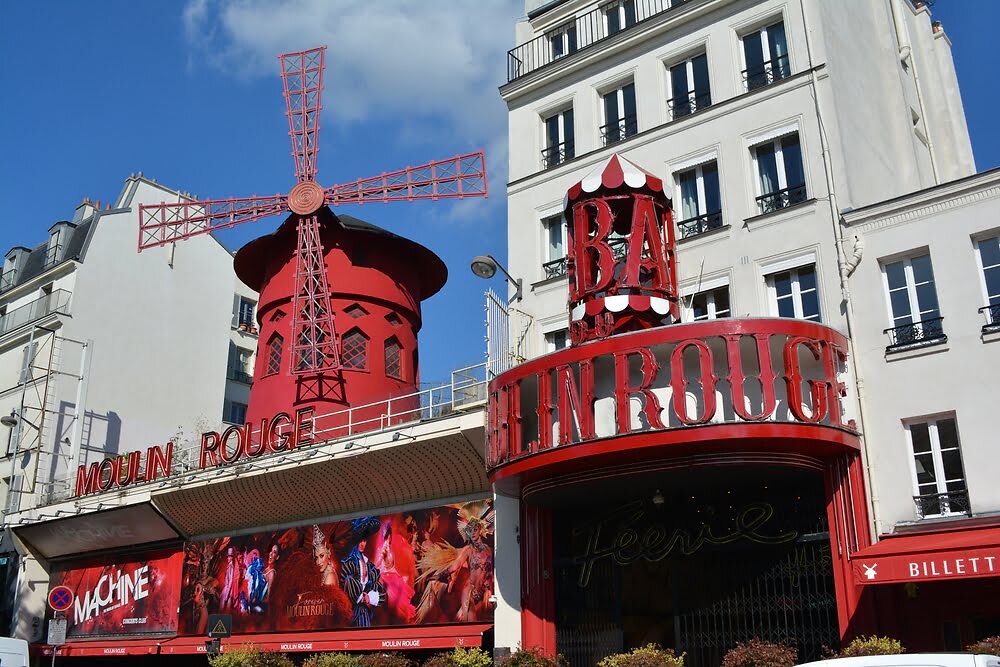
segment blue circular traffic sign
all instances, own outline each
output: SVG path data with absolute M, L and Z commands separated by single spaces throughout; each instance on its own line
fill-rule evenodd
M 48 598 L 49 606 L 56 611 L 64 611 L 68 609 L 72 606 L 74 599 L 74 595 L 72 590 L 65 586 L 56 586 L 50 590 Z

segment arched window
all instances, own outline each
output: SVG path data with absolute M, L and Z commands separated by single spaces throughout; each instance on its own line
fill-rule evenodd
M 403 380 L 402 353 L 402 347 L 399 341 L 395 337 L 391 337 L 385 341 L 384 350 L 385 376 Z
M 341 364 L 343 368 L 359 370 L 367 370 L 368 338 L 360 329 L 355 328 L 350 330 L 342 336 L 341 343 Z
M 268 342 L 266 354 L 265 376 L 275 374 L 280 371 L 283 351 L 283 338 L 280 334 L 275 333 Z

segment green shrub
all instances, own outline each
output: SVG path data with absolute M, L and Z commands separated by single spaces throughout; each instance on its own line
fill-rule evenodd
M 240 648 L 227 651 L 217 656 L 209 656 L 209 664 L 213 667 L 294 667 L 294 663 L 288 657 L 281 653 L 264 652 L 252 646 L 245 646 Z
M 374 653 L 359 656 L 360 662 L 360 667 L 414 667 L 414 661 L 403 656 L 397 653 Z
M 503 659 L 502 663 L 503 667 L 566 667 L 567 663 L 565 659 L 562 655 L 550 656 L 544 654 L 540 648 L 519 648 Z
M 360 654 L 340 653 L 322 653 L 309 656 L 303 663 L 301 667 L 362 667 L 362 662 Z
M 722 662 L 722 667 L 793 667 L 797 660 L 797 649 L 788 645 L 769 642 L 754 638 L 744 643 L 740 643 L 734 648 L 729 650 L 725 655 Z
M 676 655 L 672 649 L 663 649 L 652 643 L 625 653 L 614 654 L 606 657 L 598 663 L 598 667 L 684 667 L 684 658 L 686 654 Z
M 1000 656 L 1000 636 L 990 636 L 982 639 L 973 644 L 969 645 L 966 650 L 972 652 Z
M 854 657 L 902 654 L 906 652 L 904 647 L 898 640 L 887 637 L 872 636 L 868 637 L 860 636 L 851 641 L 848 645 L 841 650 L 838 657 Z
M 486 651 L 478 647 L 468 648 L 456 647 L 449 656 L 454 667 L 492 667 L 493 663 L 492 656 Z

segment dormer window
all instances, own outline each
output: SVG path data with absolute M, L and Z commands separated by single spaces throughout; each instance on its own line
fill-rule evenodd
M 49 229 L 49 238 L 45 252 L 44 268 L 47 269 L 52 267 L 64 259 L 64 249 L 69 239 L 72 229 L 76 226 L 69 222 L 63 221 L 55 224 Z
M 17 274 L 30 251 L 26 248 L 18 246 L 11 249 L 5 257 L 2 272 L 0 272 L 0 292 L 13 288 L 16 283 Z

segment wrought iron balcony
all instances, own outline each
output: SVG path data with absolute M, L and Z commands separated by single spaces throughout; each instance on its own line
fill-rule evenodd
M 807 197 L 805 185 L 803 184 L 786 188 L 757 197 L 758 208 L 761 214 L 764 214 L 780 210 L 805 201 Z
M 913 496 L 917 518 L 921 519 L 938 516 L 961 515 L 971 515 L 971 508 L 968 490 L 962 490 L 930 495 Z
M 948 339 L 943 330 L 943 317 L 936 317 L 883 330 L 889 337 L 890 343 L 887 350 L 891 350 L 909 346 L 944 342 Z
M 790 63 L 788 55 L 784 55 L 746 69 L 742 73 L 747 92 L 768 86 L 791 75 Z
M 562 163 L 574 157 L 574 143 L 570 141 L 566 141 L 546 148 L 541 151 L 543 169 L 550 168 Z
M 46 250 L 43 268 L 46 270 L 58 264 L 61 259 L 61 254 L 62 244 L 56 244 L 54 245 L 49 245 Z
M 15 283 L 16 269 L 12 269 L 0 273 L 0 292 L 2 292 L 13 288 Z
M 567 274 L 568 270 L 568 257 L 563 257 L 542 264 L 544 275 L 544 280 L 559 278 Z M 627 238 L 614 238 L 609 241 L 608 244 L 615 259 L 619 260 L 625 257 L 627 250 Z
M 668 106 L 672 119 L 677 119 L 708 107 L 711 105 L 711 97 L 709 89 L 698 91 L 690 91 L 683 95 L 678 96 L 668 100 Z
M 681 239 L 689 238 L 723 226 L 722 214 L 721 210 L 704 214 L 683 220 L 677 223 L 678 232 Z
M 983 332 L 1000 331 L 1000 303 L 981 307 L 978 312 L 982 313 L 987 320 L 982 328 Z
M 29 303 L 14 309 L 0 317 L 0 335 L 4 335 L 50 314 L 57 312 L 67 313 L 71 294 L 69 291 L 60 289 L 45 295 Z
M 252 384 L 252 375 L 248 374 L 243 368 L 235 367 L 230 367 L 228 370 L 228 379 L 246 384 Z
M 688 0 L 635 0 L 635 22 L 621 29 L 609 31 L 603 6 L 576 18 L 572 24 L 563 28 L 575 32 L 575 48 L 568 49 L 569 52 L 583 51 L 614 35 L 634 29 L 639 24 L 685 4 Z M 535 38 L 508 51 L 508 83 L 520 77 L 537 70 L 568 55 L 563 52 L 556 52 L 550 41 L 552 34 L 546 34 Z
M 607 124 L 600 127 L 603 145 L 606 146 L 619 142 L 633 135 L 637 134 L 637 118 L 634 114 L 623 118 L 616 122 Z

